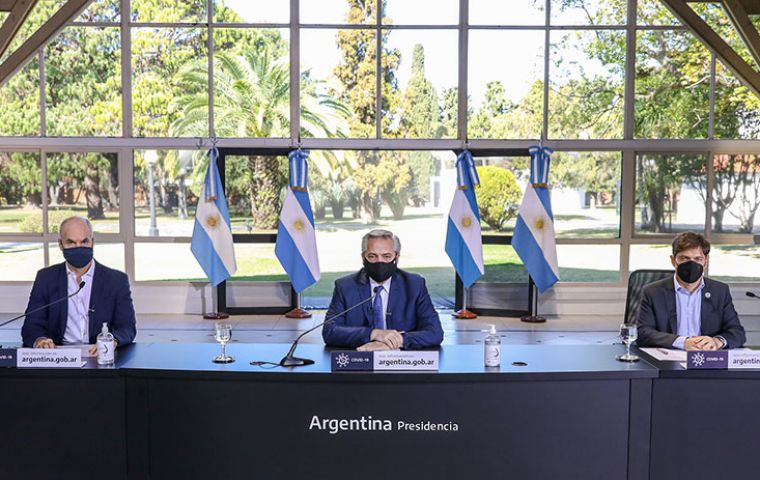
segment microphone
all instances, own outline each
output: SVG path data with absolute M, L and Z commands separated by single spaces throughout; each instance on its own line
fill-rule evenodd
M 337 318 L 362 305 L 374 299 L 379 292 L 379 288 L 376 288 L 372 295 L 366 299 L 358 303 L 343 311 L 333 315 L 326 319 L 321 323 L 309 329 L 301 334 L 296 338 L 287 354 L 279 363 L 280 366 L 292 367 L 310 365 L 314 363 L 314 360 L 294 357 L 294 353 L 301 338 L 318 328 L 332 322 Z
M 75 292 L 71 294 L 53 301 L 47 304 L 24 313 L 7 321 L 0 324 L 0 327 L 4 326 L 14 321 L 24 317 L 42 310 L 48 307 L 68 299 L 78 294 L 82 290 L 85 285 L 85 281 L 80 281 L 78 288 Z
M 760 299 L 760 296 L 750 291 L 747 291 L 745 292 L 746 296 L 757 299 Z

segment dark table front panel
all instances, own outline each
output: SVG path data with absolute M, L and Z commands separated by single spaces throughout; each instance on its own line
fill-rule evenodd
M 77 480 L 103 478 L 123 479 L 127 477 L 125 402 L 125 380 L 117 376 L 88 375 L 86 371 L 50 370 L 46 371 L 6 372 L 0 376 L 0 479 L 73 479 Z
M 375 479 L 400 478 L 489 478 L 503 474 L 505 478 L 538 479 L 556 478 L 627 479 L 630 381 L 625 380 L 581 381 L 457 383 L 333 382 L 270 382 L 224 381 L 155 378 L 145 379 L 150 406 L 148 414 L 150 479 L 227 478 L 231 479 L 274 478 Z M 390 420 L 392 430 L 337 431 L 309 428 L 315 416 L 319 419 L 359 419 Z M 397 422 L 457 423 L 459 431 L 399 431 Z
M 684 372 L 679 376 L 674 372 L 653 382 L 652 398 L 651 480 L 668 480 L 676 478 L 687 478 L 691 480 L 725 478 L 756 478 L 760 473 L 760 458 L 757 435 L 760 430 L 760 371 L 727 372 L 722 371 Z

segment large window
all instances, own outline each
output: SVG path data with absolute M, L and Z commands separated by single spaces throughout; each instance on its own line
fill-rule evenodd
M 529 173 L 526 148 L 541 140 L 555 150 L 549 179 L 562 283 L 622 284 L 631 269 L 649 265 L 667 267 L 667 244 L 674 234 L 687 230 L 703 231 L 715 245 L 712 275 L 732 281 L 756 281 L 760 199 L 760 101 L 657 0 L 188 0 L 95 0 L 0 88 L 0 268 L 20 268 L 18 278 L 30 278 L 36 268 L 59 261 L 56 240 L 58 222 L 69 214 L 85 215 L 94 221 L 101 259 L 128 272 L 136 281 L 203 281 L 204 274 L 188 249 L 209 146 L 256 153 L 226 156 L 225 173 L 233 231 L 239 240 L 237 283 L 286 279 L 271 250 L 287 176 L 286 151 L 299 146 L 310 150 L 310 183 L 323 278 L 303 295 L 306 305 L 324 304 L 335 278 L 360 268 L 359 238 L 372 227 L 397 230 L 404 245 L 401 267 L 425 274 L 434 297 L 443 306 L 454 294 L 454 272 L 442 246 L 455 179 L 455 154 L 467 147 L 474 152 L 482 183 L 478 190 L 484 234 L 502 243 L 485 245 L 486 282 L 525 281 L 525 269 L 508 243 Z M 689 4 L 749 61 L 751 57 L 722 10 L 714 4 Z M 61 0 L 40 0 L 4 58 L 39 27 Z

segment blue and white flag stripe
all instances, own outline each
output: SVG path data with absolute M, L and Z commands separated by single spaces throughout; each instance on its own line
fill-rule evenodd
M 208 151 L 209 165 L 197 206 L 191 245 L 191 251 L 204 271 L 211 284 L 216 286 L 234 274 L 237 269 L 228 209 L 216 162 L 219 153 L 215 148 Z
M 451 261 L 465 288 L 469 288 L 474 282 L 484 274 L 484 268 L 482 248 L 482 238 L 480 224 L 480 216 L 474 187 L 479 181 L 470 151 L 463 151 L 457 159 L 458 187 L 455 192 L 448 218 L 447 231 L 445 250 Z
M 281 212 L 275 249 L 275 254 L 286 272 L 295 291 L 300 292 L 320 279 L 321 275 L 318 258 L 314 221 L 307 186 L 308 177 L 306 177 L 308 151 L 297 150 L 290 152 L 290 185 Z M 300 176 L 300 180 L 293 178 Z
M 531 147 L 531 180 L 538 180 L 527 185 L 523 199 L 518 212 L 518 216 L 512 240 L 512 245 L 525 266 L 541 294 L 560 279 L 556 249 L 556 240 L 549 192 L 545 186 L 548 181 L 550 148 Z

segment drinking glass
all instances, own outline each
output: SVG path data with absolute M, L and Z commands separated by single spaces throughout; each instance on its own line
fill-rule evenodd
M 620 332 L 623 342 L 626 346 L 626 353 L 617 356 L 616 359 L 620 361 L 633 362 L 640 360 L 638 356 L 634 354 L 631 354 L 630 349 L 631 344 L 637 339 L 637 324 L 630 324 L 624 323 L 620 325 Z
M 221 344 L 221 354 L 214 357 L 212 362 L 219 363 L 231 363 L 235 361 L 234 357 L 227 355 L 225 350 L 227 341 L 228 343 L 231 338 L 231 324 L 220 322 L 215 323 L 215 340 Z

